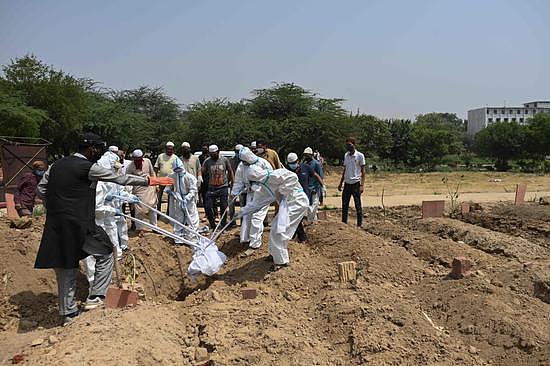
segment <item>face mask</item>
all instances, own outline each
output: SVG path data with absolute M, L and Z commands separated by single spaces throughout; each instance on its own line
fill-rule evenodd
M 298 164 L 296 163 L 290 163 L 288 164 L 290 169 L 292 170 L 296 170 L 298 166 Z
M 307 162 L 308 160 L 308 162 L 313 160 L 314 159 L 310 156 L 306 156 L 304 157 Z
M 256 150 L 258 154 L 263 154 L 265 150 L 264 148 L 257 148 L 257 150 Z
M 39 176 L 37 177 L 41 177 L 43 176 L 45 172 L 44 170 L 36 169 L 32 171 L 34 175 Z
M 210 153 L 210 157 L 214 160 L 217 160 L 219 156 L 219 153 Z
M 186 158 L 190 156 L 191 154 L 190 150 L 183 150 L 182 156 L 186 157 Z
M 346 145 L 346 149 L 351 152 L 352 151 L 354 150 L 354 145 L 350 143 L 347 143 Z

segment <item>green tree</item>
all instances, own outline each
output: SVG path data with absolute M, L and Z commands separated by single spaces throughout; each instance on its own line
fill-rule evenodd
M 509 160 L 520 158 L 525 152 L 525 148 L 527 127 L 514 122 L 496 122 L 480 131 L 475 135 L 474 144 L 474 148 L 477 153 L 482 156 L 494 159 L 497 170 L 504 171 L 509 169 Z
M 371 115 L 359 115 L 352 118 L 358 129 L 358 134 L 360 146 L 365 154 L 372 157 L 378 156 L 383 157 L 387 156 L 391 148 L 392 143 L 390 130 L 388 124 L 384 121 L 377 118 Z
M 401 165 L 407 165 L 411 159 L 411 146 L 410 135 L 412 127 L 411 121 L 398 119 L 388 121 L 389 125 L 389 130 L 391 142 L 391 145 L 386 156 L 382 156 L 390 159 L 396 166 Z
M 140 148 L 155 151 L 161 151 L 168 140 L 173 139 L 175 143 L 181 143 L 185 136 L 184 134 L 187 130 L 182 115 L 181 109 L 177 102 L 171 97 L 166 94 L 162 88 L 152 88 L 144 86 L 135 89 L 112 92 L 111 96 L 115 104 L 126 113 L 131 113 L 126 115 L 127 119 L 140 115 L 135 121 L 136 126 L 126 131 L 126 133 L 140 133 L 139 138 L 135 139 Z
M 312 92 L 292 83 L 279 83 L 272 87 L 265 89 L 257 89 L 252 92 L 254 96 L 250 101 L 250 110 L 253 116 L 262 119 L 266 119 L 281 120 L 294 117 L 302 117 L 306 116 L 313 110 L 317 103 L 314 95 Z M 326 107 L 321 103 L 320 107 Z
M 543 159 L 550 154 L 550 113 L 537 113 L 529 122 L 526 133 L 526 149 L 530 154 L 530 155 L 536 159 Z
M 16 91 L 11 90 L 6 82 L 0 79 L 0 135 L 8 136 L 29 137 L 40 137 L 40 125 L 47 119 L 47 114 L 45 111 L 25 105 L 23 97 Z
M 432 170 L 441 160 L 443 156 L 453 153 L 453 149 L 454 137 L 451 131 L 431 128 L 424 124 L 418 124 L 416 123 L 412 125 L 410 136 L 410 145 L 411 163 L 414 165 L 420 165 L 425 166 L 428 170 Z
M 49 118 L 40 125 L 40 136 L 52 142 L 52 146 L 49 149 L 51 153 L 68 153 L 74 150 L 77 141 L 76 137 L 80 131 L 86 115 L 86 93 L 93 88 L 93 83 L 88 79 L 78 79 L 60 70 L 56 70 L 52 67 L 44 64 L 34 56 L 28 55 L 13 61 L 10 65 L 3 66 L 4 80 L 8 82 L 10 87 L 20 92 L 24 99 L 26 105 L 46 111 Z

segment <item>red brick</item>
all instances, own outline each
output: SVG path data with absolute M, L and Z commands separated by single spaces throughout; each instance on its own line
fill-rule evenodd
M 257 290 L 254 288 L 243 288 L 241 291 L 244 300 L 245 299 L 253 299 L 257 297 Z
M 105 306 L 109 308 L 122 308 L 128 306 L 133 306 L 137 305 L 138 293 L 135 291 L 126 290 L 115 287 L 110 287 L 107 291 L 105 299 Z
M 462 278 L 467 277 L 471 274 L 470 271 L 472 267 L 471 262 L 468 258 L 464 257 L 455 257 L 453 260 L 452 264 L 452 268 L 451 277 L 455 279 L 459 279 Z
M 526 191 L 526 185 L 524 184 L 517 184 L 516 187 L 515 201 L 515 205 L 520 205 L 524 203 Z
M 434 200 L 432 201 L 422 201 L 422 216 L 423 218 L 434 217 L 442 217 L 444 212 L 445 202 L 444 200 Z

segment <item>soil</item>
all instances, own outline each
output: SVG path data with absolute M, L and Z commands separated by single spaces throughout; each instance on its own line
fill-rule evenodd
M 238 242 L 238 228 L 226 233 L 217 242 L 229 259 L 218 274 L 209 278 L 188 279 L 186 273 L 191 251 L 153 234 L 130 238 L 131 249 L 122 264 L 122 276 L 140 292 L 139 306 L 123 309 L 100 309 L 84 313 L 67 327 L 61 327 L 56 307 L 56 283 L 52 270 L 32 270 L 44 219 L 35 219 L 29 229 L 10 229 L 8 221 L 0 218 L 0 269 L 2 277 L 0 307 L 0 363 L 23 358 L 22 364 L 179 365 L 417 365 L 550 365 L 550 312 L 548 279 L 550 275 L 550 239 L 547 232 L 550 213 L 547 207 L 530 203 L 518 208 L 510 204 L 486 205 L 460 219 L 442 218 L 421 219 L 421 209 L 416 206 L 366 209 L 363 229 L 338 222 L 339 211 L 331 211 L 326 218 L 306 227 L 309 238 L 306 244 L 290 241 L 291 265 L 272 273 L 265 246 L 251 257 L 241 258 L 240 253 L 247 249 Z M 463 279 L 453 281 L 449 276 L 452 259 L 457 256 L 467 256 L 473 263 L 472 274 Z M 350 260 L 357 262 L 357 280 L 350 283 L 339 283 L 337 263 Z M 243 301 L 242 288 L 256 288 L 257 298 Z M 84 299 L 86 283 L 83 279 L 78 297 Z

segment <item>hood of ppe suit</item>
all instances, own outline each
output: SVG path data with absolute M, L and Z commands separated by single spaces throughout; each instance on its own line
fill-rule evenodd
M 247 178 L 251 181 L 261 183 L 259 184 L 267 189 L 267 188 L 276 195 L 286 196 L 295 191 L 302 189 L 296 174 L 284 168 L 271 171 L 260 167 L 256 164 L 250 166 L 247 172 Z
M 186 172 L 185 168 L 182 161 L 178 156 L 174 161 L 173 160 L 172 167 L 173 171 L 178 173 L 179 174 L 185 174 Z
M 256 156 L 248 147 L 244 147 L 240 150 L 239 154 L 239 158 L 243 161 L 249 164 L 255 164 L 258 160 L 258 156 Z
M 98 165 L 105 168 L 109 169 L 113 169 L 115 167 L 115 163 L 119 161 L 118 155 L 110 151 L 106 151 L 97 162 Z

